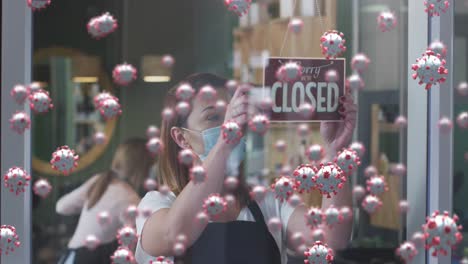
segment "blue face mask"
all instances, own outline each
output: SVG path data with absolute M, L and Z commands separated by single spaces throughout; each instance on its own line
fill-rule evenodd
M 236 147 L 232 151 L 227 161 L 226 166 L 226 172 L 227 176 L 238 176 L 239 172 L 239 164 L 243 161 L 245 157 L 246 147 L 245 137 L 242 137 Z M 221 133 L 221 126 L 216 127 L 204 130 L 201 132 L 204 144 L 204 153 L 199 155 L 199 156 L 202 161 L 205 160 L 211 150 L 216 144 Z

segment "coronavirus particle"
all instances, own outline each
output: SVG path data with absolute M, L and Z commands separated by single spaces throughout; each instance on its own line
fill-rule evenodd
M 206 178 L 206 172 L 203 166 L 197 165 L 199 166 L 195 166 L 190 169 L 190 177 L 191 181 L 195 183 L 195 184 L 203 182 Z
M 105 133 L 99 131 L 97 132 L 93 135 L 93 140 L 96 145 L 102 145 L 106 143 L 107 142 L 107 138 L 105 134 Z
M 395 175 L 396 176 L 402 177 L 406 175 L 406 166 L 402 163 L 397 163 L 391 167 L 391 173 Z
M 99 16 L 91 18 L 87 24 L 87 28 L 88 32 L 93 38 L 100 39 L 110 34 L 115 31 L 118 27 L 118 25 L 117 20 L 109 13 L 107 12 Z
M 175 108 L 176 112 L 179 116 L 184 118 L 184 117 L 188 116 L 191 110 L 191 107 L 189 103 L 185 101 L 180 101 L 182 102 L 178 102 Z
M 137 71 L 135 67 L 129 64 L 125 63 L 115 66 L 115 67 L 113 71 L 113 79 L 115 83 L 122 86 L 126 86 L 128 85 L 137 78 Z
M 209 85 L 205 85 L 198 91 L 197 96 L 200 100 L 206 103 L 211 103 L 216 101 L 218 97 L 217 95 L 217 91 L 211 86 Z
M 276 73 L 276 77 L 279 81 L 284 82 L 293 82 L 299 79 L 302 75 L 302 67 L 298 62 L 290 61 L 279 67 Z
M 256 201 L 259 202 L 263 201 L 266 195 L 267 190 L 266 187 L 259 185 L 258 185 L 254 187 L 250 193 L 251 198 Z
M 163 66 L 167 68 L 172 68 L 174 66 L 175 62 L 175 61 L 174 57 L 168 54 L 167 54 L 163 56 L 161 60 Z
M 94 96 L 93 100 L 94 106 L 97 110 L 98 109 L 102 102 L 107 99 L 112 98 L 116 98 L 113 95 L 108 92 L 102 92 Z
M 418 253 L 418 252 L 414 244 L 411 242 L 405 241 L 407 242 L 402 243 L 396 250 L 396 255 L 400 257 L 404 262 L 405 263 L 411 263 L 411 262 L 413 259 Z
M 461 112 L 457 117 L 456 121 L 459 127 L 463 129 L 468 129 L 468 112 Z
M 419 84 L 425 84 L 425 90 L 431 89 L 432 85 L 445 82 L 446 78 L 445 77 L 448 73 L 448 69 L 444 68 L 446 63 L 444 59 L 441 59 L 441 54 L 436 54 L 431 50 L 427 50 L 423 55 L 423 56 L 417 59 L 416 64 L 412 64 L 412 70 L 416 72 L 412 75 L 413 79 L 419 78 Z
M 282 176 L 282 177 L 276 179 L 274 183 L 271 186 L 271 188 L 275 194 L 275 197 L 282 202 L 283 201 L 287 201 L 289 198 L 294 192 L 294 184 L 293 180 L 286 176 Z
M 46 198 L 50 193 L 52 189 L 52 187 L 48 180 L 46 179 L 39 179 L 34 183 L 33 190 L 35 194 L 42 198 Z
M 417 249 L 418 248 L 425 248 L 425 241 L 426 239 L 424 233 L 418 231 L 418 232 L 413 233 L 412 238 L 411 236 L 411 241 L 413 242 Z
M 373 195 L 377 196 L 382 194 L 386 191 L 388 191 L 388 187 L 384 176 L 373 176 L 366 181 L 367 187 L 367 191 L 372 195 Z
M 147 178 L 144 183 L 144 187 L 147 192 L 152 191 L 157 189 L 158 185 L 155 179 L 149 178 Z
M 170 108 L 164 108 L 161 113 L 161 118 L 162 116 L 163 121 L 167 122 L 174 118 L 175 114 L 173 110 Z
M 223 124 L 221 128 L 222 132 L 222 137 L 224 141 L 228 144 L 234 144 L 238 142 L 243 135 L 240 127 L 239 124 L 234 121 L 227 121 L 227 122 Z
M 52 168 L 64 174 L 65 175 L 67 175 L 72 172 L 72 170 L 78 166 L 79 155 L 75 155 L 75 151 L 71 149 L 67 146 L 58 147 L 56 151 L 52 153 L 52 157 L 50 161 Z
M 318 171 L 316 167 L 309 165 L 302 165 L 300 166 L 294 170 L 293 174 L 294 180 L 294 189 L 298 192 L 302 194 L 304 192 L 310 192 L 315 187 L 315 183 L 313 180 L 317 172 Z
M 218 217 L 221 213 L 225 211 L 227 207 L 227 203 L 223 197 L 222 197 L 218 194 L 212 194 L 204 201 L 203 205 L 204 211 L 209 217 L 214 218 Z
M 135 223 L 135 219 L 138 217 L 139 213 L 138 207 L 134 205 L 129 205 L 125 210 L 123 214 L 123 219 L 124 219 L 126 223 L 128 223 L 132 225 Z
M 9 121 L 10 123 L 10 128 L 14 131 L 19 134 L 24 134 L 25 130 L 30 128 L 30 122 L 31 124 L 30 117 L 24 112 L 17 112 L 12 115 L 12 116 Z
M 187 101 L 191 100 L 194 96 L 195 95 L 195 91 L 190 84 L 186 83 L 181 83 L 183 84 L 179 85 L 176 91 L 176 98 L 179 100 L 183 101 Z
M 361 90 L 365 87 L 365 83 L 364 82 L 359 74 L 351 74 L 346 80 L 346 86 L 348 90 L 353 91 L 357 91 Z
M 335 30 L 331 30 L 326 32 L 325 32 L 320 39 L 321 43 L 322 54 L 326 56 L 327 59 L 334 58 L 338 57 L 339 56 L 346 51 L 346 47 L 345 45 L 346 41 L 344 38 L 344 34 Z
M 445 58 L 447 54 L 447 48 L 445 44 L 438 40 L 435 40 L 437 41 L 433 41 L 429 46 L 429 49 L 433 51 L 436 54 L 440 54 L 442 58 Z
M 34 82 L 30 83 L 27 87 L 29 96 L 30 95 L 31 95 L 39 91 L 43 90 L 43 85 L 39 82 Z
M 456 89 L 459 95 L 462 96 L 468 96 L 468 83 L 466 82 L 460 82 L 457 87 Z
M 186 148 L 181 150 L 178 155 L 178 159 L 180 163 L 186 166 L 190 166 L 192 165 L 195 158 L 195 155 L 191 149 Z
M 462 241 L 463 237 L 461 233 L 462 226 L 457 224 L 458 220 L 459 220 L 457 215 L 453 215 L 451 218 L 446 210 L 442 215 L 439 211 L 435 211 L 430 217 L 427 217 L 426 222 L 422 227 L 426 238 L 426 250 L 432 249 L 432 256 L 442 255 L 446 256 L 450 250 L 455 247 L 458 243 Z
M 110 98 L 109 98 L 102 101 L 101 102 L 98 108 L 102 117 L 106 120 L 111 120 L 115 118 L 120 115 L 121 115 L 122 112 L 120 102 L 119 104 L 118 98 L 114 97 Z
M 252 0 L 225 0 L 225 4 L 228 10 L 231 11 L 240 17 L 240 16 L 244 16 L 242 15 L 247 14 L 252 2 Z
M 135 264 L 136 262 L 133 254 L 131 250 L 125 247 L 120 247 L 115 251 L 114 252 L 112 256 L 111 255 L 112 264 Z
M 449 1 L 447 0 L 425 0 L 424 3 L 426 8 L 425 9 L 426 12 L 431 16 L 440 16 L 441 13 L 445 13 L 448 10 L 449 6 Z
M 344 173 L 348 176 L 355 172 L 360 164 L 361 163 L 358 154 L 354 151 L 350 149 L 344 149 L 338 153 L 334 161 L 341 169 Z
M 285 151 L 287 147 L 287 143 L 283 140 L 282 141 L 281 139 L 276 141 L 274 146 L 277 151 L 279 152 L 283 152 Z
M 321 162 L 325 155 L 325 151 L 323 147 L 322 146 L 317 144 L 313 144 L 306 149 L 306 153 L 305 154 L 309 161 L 314 163 L 318 163 Z
M 1 225 L 0 228 L 0 257 L 2 254 L 9 255 L 9 253 L 14 253 L 15 249 L 19 247 L 21 243 L 20 243 L 18 235 L 17 235 L 15 227 L 14 227 L 10 225 Z
M 324 229 L 318 228 L 315 229 L 311 232 L 311 236 L 314 242 L 315 241 L 325 241 L 325 234 L 323 230 Z
M 269 220 L 267 225 L 269 229 L 272 233 L 276 233 L 281 231 L 282 229 L 282 225 L 281 221 L 278 217 L 274 217 L 270 219 Z
M 84 244 L 87 249 L 91 250 L 91 251 L 96 249 L 100 244 L 101 243 L 99 239 L 94 235 L 87 235 L 85 239 Z
M 358 201 L 362 199 L 366 193 L 365 189 L 363 189 L 365 188 L 359 185 L 356 185 L 353 189 L 353 197 L 355 201 Z
M 164 147 L 162 141 L 158 138 L 152 138 L 147 141 L 146 146 L 147 149 L 152 156 L 155 157 L 161 153 Z
M 343 218 L 340 213 L 340 210 L 332 205 L 324 211 L 324 221 L 329 228 L 332 228 L 343 221 Z
M 340 214 L 342 218 L 343 221 L 351 221 L 352 219 L 353 214 L 351 209 L 349 207 L 345 206 L 341 208 L 340 209 Z
M 407 118 L 405 116 L 399 115 L 401 116 L 396 117 L 394 121 L 394 125 L 398 128 L 401 129 L 407 127 Z
M 339 189 L 343 188 L 344 183 L 346 182 L 346 178 L 344 173 L 337 164 L 331 163 L 327 163 L 326 165 L 322 164 L 318 172 L 314 177 L 314 181 L 316 184 L 316 186 L 322 195 L 327 196 L 327 198 L 331 198 L 331 194 L 336 195 Z
M 367 195 L 362 202 L 362 207 L 367 213 L 372 214 L 376 212 L 382 205 L 382 203 L 380 199 L 376 196 L 371 195 Z
M 377 20 L 378 25 L 379 29 L 383 32 L 391 31 L 392 30 L 396 27 L 397 23 L 397 21 L 396 17 L 394 13 L 389 11 L 383 11 L 378 15 Z
M 119 244 L 119 245 L 130 248 L 132 246 L 137 243 L 138 239 L 138 236 L 136 231 L 134 227 L 128 226 L 124 226 L 117 231 L 117 235 L 116 237 Z
M 97 216 L 97 220 L 98 224 L 102 226 L 102 227 L 106 227 L 110 225 L 112 223 L 112 219 L 108 211 L 101 211 Z
M 361 142 L 354 142 L 350 144 L 349 149 L 350 149 L 356 152 L 359 157 L 362 158 L 364 156 L 366 149 L 363 143 Z
M 156 137 L 159 137 L 160 135 L 160 131 L 158 127 L 154 125 L 150 125 L 150 127 L 149 125 L 146 131 L 146 136 L 148 139 Z
M 239 83 L 235 80 L 230 80 L 226 82 L 225 86 L 231 94 L 234 94 L 237 89 L 239 85 Z
M 289 23 L 288 26 L 288 27 L 292 32 L 297 34 L 301 32 L 304 25 L 304 22 L 299 18 L 292 18 Z
M 21 193 L 25 192 L 25 189 L 28 185 L 31 178 L 31 177 L 24 169 L 17 167 L 13 167 L 8 170 L 4 176 L 4 185 L 9 191 L 18 195 Z
M 157 258 L 153 260 L 150 260 L 149 264 L 174 264 L 174 263 L 171 259 L 167 258 L 164 256 L 157 256 L 159 257 L 155 257 Z
M 261 134 L 265 134 L 269 128 L 270 124 L 270 122 L 267 116 L 262 114 L 257 114 L 250 120 L 248 124 L 250 129 L 254 132 Z
M 44 9 L 51 4 L 51 0 L 27 0 L 28 7 L 29 6 L 32 10 L 33 11 L 38 11 Z
M 307 249 L 304 253 L 306 259 L 304 261 L 305 264 L 327 264 L 332 263 L 334 258 L 333 254 L 333 250 L 327 246 L 327 245 L 320 241 L 316 241 L 313 246 Z
M 224 187 L 225 187 L 227 191 L 232 192 L 236 190 L 239 184 L 239 181 L 237 177 L 235 176 L 227 176 L 224 182 Z
M 302 103 L 299 107 L 299 112 L 298 112 L 303 118 L 307 120 L 308 119 L 312 118 L 315 112 L 315 109 L 313 105 L 305 102 L 306 103 Z
M 450 132 L 451 131 L 453 127 L 453 123 L 451 119 L 447 117 L 441 117 L 438 122 L 438 124 L 437 124 L 440 131 L 440 132 L 445 134 Z
M 325 80 L 328 82 L 338 82 L 339 80 L 339 75 L 337 71 L 335 70 L 328 70 L 325 75 Z
M 13 98 L 17 104 L 22 105 L 28 97 L 29 93 L 27 88 L 23 85 L 17 84 L 11 89 L 10 94 Z
M 227 105 L 225 101 L 223 100 L 217 100 L 215 106 L 215 111 L 219 113 L 225 113 L 227 108 Z
M 39 114 L 43 113 L 47 113 L 49 110 L 53 108 L 52 100 L 48 92 L 44 90 L 40 90 L 32 94 L 30 92 L 29 97 L 30 107 L 34 112 L 35 113 L 39 113 Z
M 408 212 L 409 210 L 409 204 L 407 200 L 400 200 L 398 205 L 398 209 L 400 213 L 404 214 Z
M 370 63 L 370 59 L 363 53 L 358 53 L 353 57 L 351 62 L 351 66 L 354 71 L 356 71 L 361 74 L 362 73 L 367 70 L 368 67 Z
M 310 132 L 310 128 L 309 128 L 308 124 L 302 124 L 298 125 L 297 129 L 297 133 L 299 137 L 303 137 L 303 138 L 308 136 Z
M 298 194 L 294 194 L 290 196 L 287 202 L 288 202 L 290 206 L 295 207 L 296 207 L 301 204 L 302 204 L 302 200 L 300 196 Z

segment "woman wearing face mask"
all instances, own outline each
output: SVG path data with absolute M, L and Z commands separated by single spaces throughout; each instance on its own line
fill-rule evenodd
M 153 191 L 148 193 L 139 204 L 139 208 L 150 208 L 153 213 L 149 218 L 137 218 L 136 223 L 139 239 L 136 251 L 136 260 L 140 263 L 147 263 L 159 256 L 174 256 L 174 245 L 181 241 L 180 234 L 185 235 L 185 254 L 175 258 L 176 263 L 195 264 L 287 264 L 287 250 L 295 250 L 291 236 L 300 231 L 307 239 L 306 246 L 314 243 L 309 239 L 310 229 L 306 224 L 304 215 L 308 209 L 303 205 L 292 207 L 286 202 L 279 202 L 270 191 L 259 203 L 250 199 L 240 165 L 245 153 L 245 142 L 242 138 L 238 144 L 227 144 L 220 134 L 220 127 L 224 122 L 233 120 L 244 127 L 248 121 L 248 95 L 239 88 L 231 97 L 225 87 L 226 79 L 207 73 L 191 75 L 182 83 L 189 83 L 196 91 L 208 84 L 218 90 L 218 98 L 229 102 L 225 113 L 216 112 L 215 103 L 204 102 L 197 96 L 191 102 L 191 113 L 185 117 L 177 116 L 170 120 L 163 121 L 161 139 L 164 145 L 164 151 L 160 154 L 158 180 L 169 187 L 170 193 Z M 349 144 L 355 124 L 356 107 L 349 96 L 341 98 L 342 106 L 340 112 L 344 118 L 344 122 L 321 124 L 321 132 L 327 145 L 329 160 L 335 155 L 336 151 Z M 227 176 L 236 175 L 240 183 L 233 193 L 237 201 L 218 217 L 207 224 L 202 221 L 195 221 L 196 216 L 203 210 L 203 202 L 211 193 L 227 194 L 223 184 Z M 202 164 L 206 172 L 206 180 L 200 183 L 190 181 L 188 168 L 180 164 L 177 157 L 180 150 L 189 148 L 200 157 L 196 163 Z M 340 249 L 346 246 L 350 236 L 351 224 L 343 224 L 332 229 L 324 228 L 328 245 L 335 249 Z M 324 199 L 322 206 L 327 209 L 331 204 L 338 206 L 351 206 L 350 186 L 345 186 L 339 194 L 330 199 Z M 280 218 L 283 229 L 277 232 L 269 232 L 266 222 L 273 217 Z M 177 102 L 174 88 L 167 93 L 166 106 L 174 109 Z

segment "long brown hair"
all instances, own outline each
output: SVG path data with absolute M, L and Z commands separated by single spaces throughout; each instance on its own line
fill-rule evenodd
M 177 143 L 173 139 L 170 132 L 172 127 L 180 127 L 185 124 L 188 114 L 185 118 L 175 114 L 175 117 L 171 119 L 162 121 L 161 130 L 161 140 L 164 145 L 164 148 L 160 156 L 158 164 L 158 178 L 159 184 L 167 185 L 177 196 L 189 182 L 189 168 L 180 165 L 178 159 L 178 154 L 181 149 Z M 189 84 L 196 92 L 205 85 L 209 85 L 216 89 L 220 89 L 224 88 L 227 82 L 227 79 L 221 77 L 210 73 L 197 73 L 189 76 L 174 87 L 169 90 L 166 96 L 165 103 L 166 108 L 174 109 L 177 103 L 176 94 L 177 87 L 183 83 Z M 249 197 L 248 188 L 245 182 L 242 167 L 240 170 L 239 185 L 235 192 L 233 193 L 242 205 L 247 204 Z
M 154 160 L 146 149 L 146 140 L 141 138 L 131 138 L 118 146 L 112 162 L 110 170 L 100 175 L 87 192 L 88 204 L 87 208 L 90 209 L 98 202 L 111 183 L 115 179 L 126 181 L 138 194 L 139 189 L 143 186 L 144 181 L 148 177 L 149 171 L 154 162 Z

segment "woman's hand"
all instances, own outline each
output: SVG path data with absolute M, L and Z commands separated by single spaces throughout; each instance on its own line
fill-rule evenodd
M 243 89 L 238 88 L 231 99 L 231 101 L 227 105 L 225 117 L 224 122 L 230 121 L 234 121 L 242 127 L 247 123 L 248 99 L 248 93 L 243 91 L 241 90 Z
M 343 122 L 322 122 L 320 129 L 321 134 L 326 146 L 330 154 L 335 153 L 343 148 L 347 147 L 350 143 L 352 138 L 356 123 L 357 110 L 357 106 L 354 102 L 353 96 L 349 93 L 344 96 L 340 97 L 340 102 L 342 103 L 342 107 L 340 107 L 339 112 L 344 120 Z

